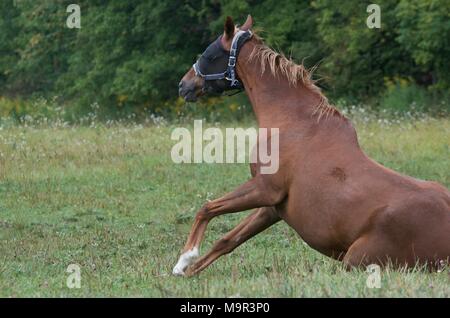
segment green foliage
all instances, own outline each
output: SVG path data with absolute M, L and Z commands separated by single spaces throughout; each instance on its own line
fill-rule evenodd
M 450 88 L 450 62 L 448 57 L 450 56 L 450 2 L 445 0 L 402 0 L 397 7 L 396 17 L 399 22 L 399 31 L 398 42 L 408 51 L 424 73 L 429 72 L 433 79 L 434 84 L 442 88 Z
M 12 6 L 12 0 L 0 2 L 0 86 L 4 92 L 6 89 L 11 90 L 8 86 L 8 81 L 12 74 L 14 65 L 17 63 L 18 56 L 15 50 L 15 45 L 14 41 L 17 34 L 17 16 L 20 14 L 16 7 Z
M 177 84 L 182 73 L 188 69 L 193 58 L 192 51 L 201 47 L 201 37 L 187 40 L 199 23 L 193 13 L 194 8 L 186 3 L 181 4 L 177 1 L 164 2 L 158 1 L 138 1 L 132 2 L 110 1 L 106 4 L 96 5 L 90 3 L 83 12 L 83 25 L 81 30 L 76 31 L 75 47 L 77 48 L 68 59 L 69 67 L 68 72 L 56 82 L 59 89 L 67 92 L 69 97 L 79 97 L 89 102 L 97 102 L 104 106 L 120 108 L 129 107 L 154 108 L 168 99 L 177 95 Z M 175 26 L 182 26 L 178 30 Z
M 73 1 L 67 0 L 42 1 L 16 0 L 15 7 L 12 0 L 0 3 L 0 95 L 15 99 L 25 99 L 38 97 L 57 98 L 75 118 L 90 112 L 93 104 L 99 104 L 99 116 L 113 117 L 131 113 L 138 114 L 153 113 L 170 116 L 177 115 L 177 83 L 192 64 L 196 56 L 222 31 L 224 18 L 229 14 L 242 24 L 248 12 L 252 14 L 267 44 L 310 67 L 319 64 L 318 77 L 323 79 L 320 83 L 331 98 L 364 101 L 386 97 L 389 92 L 386 83 L 399 78 L 407 78 L 423 92 L 436 105 L 450 86 L 449 64 L 450 46 L 450 3 L 445 0 L 381 0 L 377 2 L 381 8 L 381 29 L 369 29 L 366 25 L 368 1 L 352 0 L 341 2 L 330 0 L 300 1 L 280 0 L 245 1 L 239 0 L 168 1 L 146 0 L 123 1 L 119 0 L 81 0 L 77 2 L 81 8 L 81 29 L 68 29 L 65 24 L 68 15 L 65 8 Z M 190 107 L 200 109 L 212 102 L 206 101 Z M 235 101 L 221 101 L 218 105 L 227 107 Z
M 382 97 L 380 102 L 384 109 L 386 109 L 392 112 L 406 112 L 411 110 L 418 111 L 424 111 L 428 104 L 428 97 L 426 91 L 414 84 L 401 85 L 397 83 L 395 86 L 391 87 L 386 91 Z
M 398 76 L 406 78 L 414 67 L 414 63 L 403 47 L 396 41 L 398 29 L 395 13 L 396 1 L 377 1 L 381 8 L 381 29 L 369 29 L 366 24 L 366 20 L 369 14 L 365 11 L 369 2 L 361 1 L 348 1 L 344 3 L 328 0 L 321 0 L 316 2 L 316 7 L 321 13 L 318 22 L 318 30 L 328 53 L 323 66 L 324 70 L 336 96 L 348 96 L 360 98 L 377 95 L 384 90 L 384 79 Z
M 54 84 L 60 76 L 66 72 L 68 67 L 67 60 L 68 56 L 74 50 L 73 41 L 75 34 L 65 27 L 64 23 L 67 16 L 65 9 L 70 2 L 66 0 L 57 0 L 53 1 L 18 1 L 16 9 L 21 13 L 16 19 L 17 26 L 14 35 L 14 51 L 18 56 L 17 62 L 13 65 L 10 65 L 13 69 L 9 78 L 10 89 L 6 91 L 7 95 L 31 96 L 35 93 L 39 93 L 54 92 Z

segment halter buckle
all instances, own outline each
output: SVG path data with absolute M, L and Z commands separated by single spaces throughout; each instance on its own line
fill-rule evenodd
M 228 66 L 234 67 L 236 64 L 236 57 L 234 56 L 229 56 L 229 61 Z

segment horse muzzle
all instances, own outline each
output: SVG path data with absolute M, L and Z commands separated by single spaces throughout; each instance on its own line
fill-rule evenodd
M 190 82 L 182 80 L 179 84 L 179 96 L 183 98 L 187 102 L 193 102 L 197 101 L 198 94 L 197 93 L 198 90 L 195 84 L 195 82 L 191 81 Z

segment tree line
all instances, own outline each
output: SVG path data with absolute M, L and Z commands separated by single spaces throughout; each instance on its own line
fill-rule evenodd
M 120 110 L 164 112 L 171 108 L 177 96 L 177 83 L 205 47 L 222 32 L 224 18 L 230 14 L 236 22 L 243 23 L 247 14 L 252 14 L 257 28 L 267 44 L 309 67 L 318 65 L 316 77 L 321 78 L 318 83 L 333 100 L 367 101 L 382 100 L 392 103 L 394 108 L 397 101 L 395 93 L 402 99 L 415 99 L 448 96 L 450 84 L 450 2 L 446 0 L 379 0 L 381 28 L 369 28 L 366 23 L 370 1 L 354 0 L 341 1 L 327 0 L 296 1 L 286 0 L 204 0 L 190 1 L 172 0 L 168 1 L 148 0 L 77 0 L 80 10 L 81 28 L 70 28 L 65 24 L 69 14 L 66 9 L 74 0 L 2 0 L 0 6 L 0 97 L 11 99 L 31 99 L 38 96 L 55 97 L 62 105 L 73 105 L 81 110 L 87 109 L 94 103 L 111 112 Z

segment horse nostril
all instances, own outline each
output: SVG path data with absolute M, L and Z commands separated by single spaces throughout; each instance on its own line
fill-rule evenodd
M 185 94 L 186 93 L 184 87 L 184 82 L 182 81 L 180 81 L 178 87 L 179 85 L 179 91 L 178 89 L 179 95 L 183 97 Z

